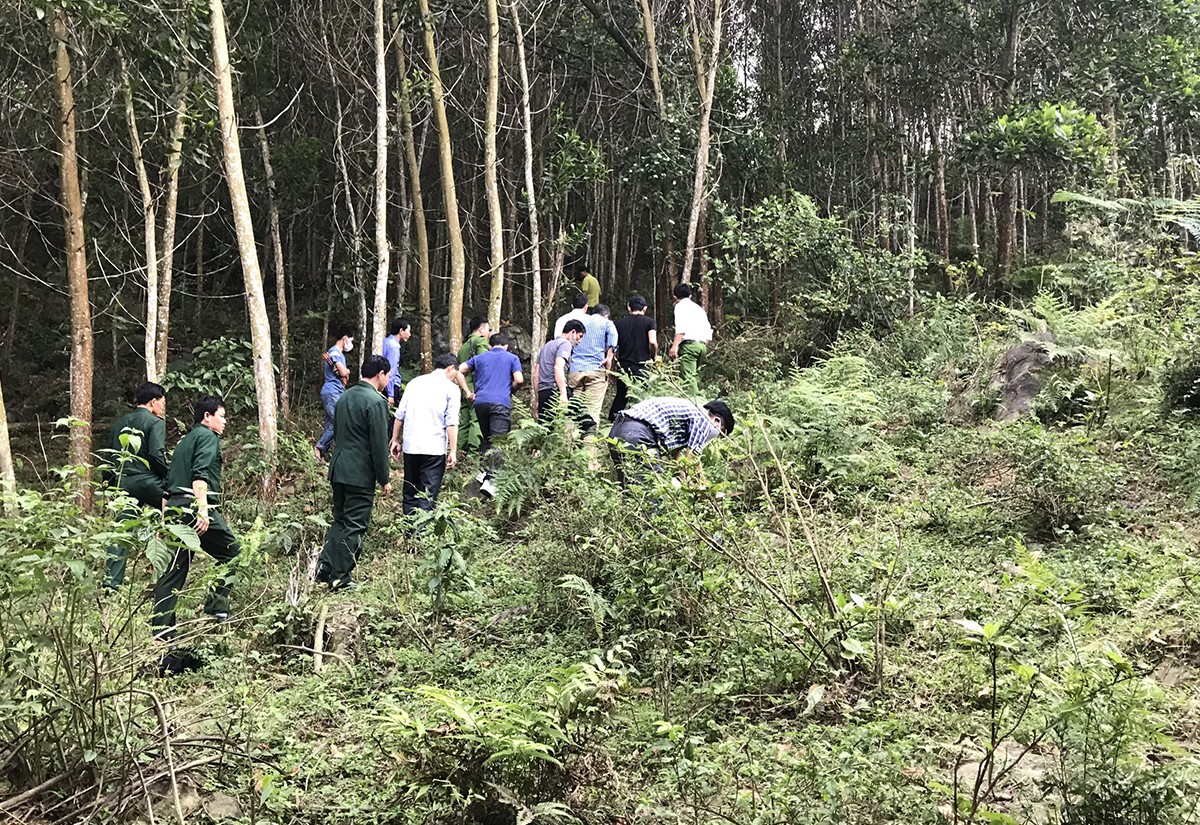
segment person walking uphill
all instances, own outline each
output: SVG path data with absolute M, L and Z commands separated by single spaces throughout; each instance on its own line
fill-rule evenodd
M 318 462 L 326 462 L 334 440 L 334 412 L 337 404 L 349 381 L 349 371 L 344 354 L 354 349 L 353 330 L 346 325 L 334 331 L 337 337 L 333 344 L 324 354 L 324 381 L 320 393 L 324 416 L 324 431 L 313 449 Z
M 382 356 L 388 361 L 390 366 L 385 396 L 393 405 L 398 404 L 400 396 L 403 390 L 403 381 L 399 372 L 401 356 L 401 349 L 404 343 L 408 341 L 412 332 L 410 323 L 405 318 L 400 318 L 393 321 L 389 329 L 389 333 L 382 342 Z
M 459 364 L 460 373 L 471 376 L 475 387 L 474 410 L 481 429 L 480 455 L 486 455 L 493 446 L 492 437 L 507 435 L 511 429 L 512 390 L 523 383 L 524 378 L 520 358 L 508 351 L 509 337 L 503 333 L 496 333 L 489 337 L 490 349 Z
M 566 410 L 570 395 L 568 384 L 568 365 L 574 348 L 583 338 L 585 330 L 583 323 L 575 318 L 565 322 L 562 333 L 541 347 L 533 360 L 532 377 L 534 392 L 532 399 L 532 411 L 539 422 L 546 423 L 552 420 L 558 407 Z
M 457 449 L 464 453 L 481 448 L 481 433 L 478 420 L 474 409 L 475 389 L 473 378 L 467 378 L 460 375 L 457 379 L 463 393 L 461 402 Z M 465 363 L 472 357 L 486 353 L 489 348 L 490 324 L 486 319 L 478 316 L 470 320 L 470 334 L 457 352 L 457 364 Z
M 621 412 L 610 431 L 610 451 L 619 484 L 640 483 L 647 469 L 661 471 L 658 460 L 661 455 L 678 453 L 686 449 L 694 454 L 718 436 L 731 434 L 735 423 L 734 417 L 726 402 L 717 399 L 700 406 L 688 399 L 673 397 L 656 397 L 645 400 Z
M 167 479 L 168 515 L 194 527 L 200 539 L 200 547 L 220 565 L 217 582 L 206 599 L 204 612 L 218 621 L 228 620 L 231 579 L 226 568 L 240 554 L 240 545 L 218 510 L 221 490 L 222 462 L 220 440 L 226 425 L 226 408 L 223 400 L 215 396 L 204 396 L 197 400 L 194 410 L 194 426 L 180 441 L 174 451 Z M 174 636 L 176 621 L 175 616 L 178 594 L 186 582 L 192 559 L 192 551 L 184 546 L 177 550 L 168 569 L 159 579 L 154 589 L 154 612 L 152 623 L 157 638 L 170 639 Z
M 601 295 L 601 291 L 599 282 L 586 266 L 578 269 L 575 276 L 579 291 L 587 297 L 587 305 L 589 309 L 594 310 L 600 303 Z
M 621 372 L 617 377 L 614 399 L 609 412 L 610 421 L 615 421 L 616 417 L 628 405 L 628 391 L 632 382 L 645 376 L 648 370 L 648 365 L 657 354 L 658 347 L 655 319 L 647 313 L 647 303 L 645 298 L 634 294 L 627 303 L 628 314 L 615 323 L 618 337 L 617 360 Z
M 615 350 L 618 344 L 618 335 L 616 327 L 609 318 L 610 310 L 606 304 L 598 304 L 585 323 L 585 334 L 571 354 L 568 383 L 572 394 L 572 403 L 578 406 L 578 418 L 582 431 L 589 432 L 599 424 L 608 383 L 608 372 L 612 369 Z
M 369 524 L 377 484 L 385 497 L 391 493 L 388 435 L 389 406 L 383 394 L 389 385 L 390 363 L 382 355 L 371 355 L 365 359 L 361 370 L 362 380 L 344 393 L 335 410 L 335 446 L 329 465 L 329 478 L 332 488 L 332 518 L 314 580 L 329 584 L 331 591 L 349 586 Z
M 709 343 L 712 339 L 712 327 L 703 309 L 691 299 L 694 292 L 692 286 L 686 283 L 680 283 L 673 288 L 675 333 L 669 357 L 678 360 L 680 374 L 685 392 L 692 397 L 699 394 L 698 373 L 705 360 Z
M 407 517 L 419 509 L 431 510 L 437 501 L 445 471 L 457 465 L 457 444 L 460 398 L 458 363 L 453 354 L 443 353 L 434 360 L 432 372 L 413 379 L 409 384 L 396 411 L 390 448 L 393 458 L 402 459 L 404 468 L 402 511 Z
M 116 421 L 109 432 L 108 475 L 121 490 L 136 501 L 136 506 L 124 507 L 115 518 L 118 523 L 138 519 L 142 508 L 162 512 L 166 480 L 169 467 L 165 452 L 165 390 L 158 383 L 146 382 L 139 387 L 135 396 L 136 408 Z M 105 586 L 110 589 L 118 588 L 124 581 L 129 547 L 123 544 L 115 543 L 108 548 L 106 567 Z

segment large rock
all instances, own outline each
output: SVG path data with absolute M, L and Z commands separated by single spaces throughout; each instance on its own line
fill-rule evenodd
M 1003 421 L 1015 420 L 1027 414 L 1033 407 L 1035 400 L 1043 385 L 1042 377 L 1052 363 L 1052 357 L 1048 354 L 1044 345 L 1050 339 L 1047 334 L 1037 339 L 1027 341 L 1006 351 L 997 364 L 991 386 L 995 390 L 999 390 L 1002 399 L 994 418 Z

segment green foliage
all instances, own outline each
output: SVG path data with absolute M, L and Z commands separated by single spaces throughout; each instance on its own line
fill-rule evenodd
M 967 135 L 964 141 L 965 151 L 983 161 L 1005 170 L 1017 167 L 1035 168 L 1059 178 L 1079 174 L 1085 178 L 1098 173 L 1112 147 L 1107 131 L 1094 115 L 1071 102 L 1055 103 L 1044 102 L 1037 106 L 1019 105 L 1009 112 L 1002 114 L 978 132 Z
M 217 395 L 224 399 L 229 414 L 233 415 L 255 408 L 256 400 L 251 345 L 249 341 L 222 337 L 208 341 L 193 349 L 191 361 L 174 365 L 161 380 L 164 388 L 181 402 L 187 404 L 188 416 L 190 420 L 190 402 L 203 395 Z
M 885 327 L 902 314 L 908 291 L 909 269 L 923 267 L 920 253 L 913 258 L 893 254 L 882 248 L 855 244 L 845 223 L 834 217 L 821 218 L 812 198 L 794 191 L 782 196 L 771 196 L 737 213 L 717 205 L 721 220 L 720 240 L 726 253 L 713 261 L 728 297 L 739 301 L 751 315 L 766 315 L 773 295 L 792 302 L 785 327 L 779 331 L 777 347 L 794 351 L 821 350 L 830 345 L 843 327 Z
M 503 807 L 522 807 L 554 800 L 537 799 L 560 782 L 562 764 L 555 754 L 570 742 L 556 720 L 548 713 L 519 702 L 505 702 L 469 696 L 453 690 L 424 685 L 411 692 L 421 709 L 410 709 L 394 699 L 382 702 L 377 719 L 383 745 L 409 776 L 402 795 L 407 803 L 419 802 L 449 811 L 460 811 L 498 803 Z M 560 808 L 545 808 L 542 813 L 558 812 Z

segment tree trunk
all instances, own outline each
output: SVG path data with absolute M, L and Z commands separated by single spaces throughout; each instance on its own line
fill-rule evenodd
M 84 204 L 80 183 L 72 69 L 68 50 L 69 24 L 65 11 L 56 7 L 51 13 L 52 34 L 55 48 L 56 82 L 60 116 L 59 126 L 60 166 L 71 312 L 70 415 L 79 422 L 70 428 L 69 462 L 84 469 L 76 481 L 79 502 L 90 510 L 92 496 L 90 462 L 94 341 L 88 287 L 84 224 Z
M 157 366 L 159 374 L 166 373 L 168 358 L 168 339 L 178 208 L 179 182 L 182 159 L 182 148 L 187 122 L 189 72 L 181 69 L 177 79 L 175 119 L 172 128 L 168 158 L 166 201 L 164 205 L 164 221 L 162 241 L 159 250 L 159 281 L 158 316 L 156 325 L 157 337 L 155 348 Z
M 267 187 L 269 223 L 273 254 L 280 348 L 280 381 L 279 394 L 281 415 L 286 425 L 290 420 L 290 348 L 287 282 L 276 185 L 265 124 L 260 105 L 255 103 L 256 124 Z
M 528 205 L 530 244 L 531 322 L 531 342 L 536 351 L 544 342 L 546 333 L 545 310 L 543 306 L 539 219 L 534 174 L 533 127 L 530 87 L 523 32 L 515 0 L 509 3 L 509 11 L 514 31 L 521 90 L 521 100 L 523 125 L 525 194 Z
M 268 469 L 263 478 L 264 491 L 270 480 L 277 447 L 277 409 L 269 321 L 244 175 L 237 126 L 223 5 L 222 0 L 210 0 L 214 71 L 217 87 L 217 105 L 223 149 L 223 160 L 236 231 L 251 330 L 251 339 L 258 411 L 259 437 L 265 449 L 265 458 Z
M 503 218 L 497 176 L 497 116 L 499 89 L 499 37 L 498 0 L 486 0 L 488 27 L 488 55 L 487 100 L 485 118 L 485 145 L 484 174 L 489 217 L 490 257 L 490 290 L 487 315 L 492 329 L 499 331 L 503 295 L 505 258 L 503 235 Z
M 13 501 L 16 494 L 15 465 L 11 449 L 6 411 L 4 402 L 2 386 L 0 386 L 0 506 L 0 511 L 10 516 L 15 514 L 15 505 Z
M 362 262 L 362 240 L 361 231 L 363 215 L 360 208 L 355 204 L 345 145 L 345 117 L 333 61 L 333 55 L 324 16 L 323 4 L 318 3 L 318 7 L 323 23 L 321 31 L 327 67 L 334 95 L 335 107 L 335 121 L 334 128 L 335 140 L 334 151 L 337 167 L 342 179 L 342 185 L 350 226 L 350 252 L 353 275 L 354 291 L 358 296 L 356 334 L 361 338 L 367 336 L 366 323 L 367 315 L 364 278 Z M 363 354 L 371 351 L 364 345 L 359 352 Z
M 710 49 L 707 68 L 707 76 L 701 85 L 701 69 L 704 65 L 700 48 L 698 15 L 692 13 L 693 45 L 698 85 L 701 96 L 701 107 L 691 209 L 687 232 L 682 275 L 681 281 L 690 282 L 693 264 L 698 226 L 707 200 L 705 189 L 710 146 L 710 126 L 723 25 L 723 0 L 713 0 L 713 19 Z
M 194 326 L 199 326 L 200 318 L 200 310 L 204 294 L 204 279 L 205 269 L 204 246 L 205 234 L 204 211 L 204 203 L 202 199 L 200 213 L 197 221 L 194 253 L 196 285 L 196 297 L 194 313 Z
M 390 251 L 387 229 L 388 102 L 386 80 L 386 44 L 384 36 L 384 0 L 375 0 L 375 23 L 374 27 L 376 115 L 375 222 L 375 239 L 377 263 L 373 313 L 373 332 L 370 352 L 381 353 L 384 338 L 388 331 L 387 308 L 388 283 L 390 271 Z
M 1010 273 L 1015 250 L 1016 221 L 1017 213 L 1017 171 L 1015 167 L 1010 169 L 1005 173 L 1002 183 L 996 219 L 996 253 L 995 280 L 997 284 L 1006 284 Z
M 118 64 L 124 101 L 124 110 L 131 143 L 133 163 L 138 182 L 142 207 L 145 267 L 146 299 L 144 346 L 145 376 L 147 381 L 158 381 L 160 377 L 156 357 L 159 286 L 158 281 L 157 222 L 154 196 L 151 190 L 144 160 L 142 145 L 134 109 L 131 80 L 125 55 L 118 51 Z
M 641 0 L 641 15 L 644 33 L 647 43 L 647 60 L 650 70 L 650 77 L 656 103 L 656 112 L 658 117 L 660 134 L 665 133 L 665 111 L 666 105 L 659 70 L 659 62 L 656 41 L 656 30 L 650 0 Z
M 945 272 L 950 260 L 950 236 L 949 205 L 946 188 L 945 167 L 945 158 L 942 148 L 940 129 L 940 122 L 935 118 L 931 118 L 930 129 L 931 145 L 935 158 L 935 190 L 936 216 L 939 246 L 939 253 L 942 259 L 942 267 Z
M 421 338 L 422 372 L 428 372 L 432 367 L 432 331 L 430 273 L 430 248 L 424 207 L 420 172 L 421 166 L 416 150 L 412 117 L 409 82 L 402 38 L 397 37 L 395 50 L 400 82 L 400 110 L 405 153 L 411 187 L 413 221 L 417 235 L 418 261 L 418 312 Z
M 428 0 L 418 0 L 424 32 L 424 41 L 429 67 L 434 117 L 438 129 L 440 170 L 450 258 L 450 273 L 448 302 L 449 342 L 451 351 L 456 353 L 462 344 L 463 310 L 463 297 L 465 282 L 465 254 L 454 179 L 452 145 L 434 36 L 433 21 Z

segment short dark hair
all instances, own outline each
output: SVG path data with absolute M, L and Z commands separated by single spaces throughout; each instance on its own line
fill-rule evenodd
M 361 374 L 363 378 L 372 378 L 382 373 L 390 371 L 391 365 L 387 358 L 378 354 L 371 354 L 364 359 L 361 369 Z
M 673 294 L 676 298 L 685 299 L 690 298 L 693 292 L 692 287 L 687 283 L 679 283 L 673 289 Z
M 590 267 L 585 264 L 578 267 L 575 274 L 577 278 L 590 274 Z
M 569 319 L 564 325 L 562 332 L 564 334 L 575 332 L 584 333 L 586 330 L 582 322 L 577 319 Z
M 207 414 L 211 414 L 215 415 L 218 410 L 226 406 L 225 402 L 220 396 L 210 395 L 206 395 L 198 398 L 195 403 L 194 412 L 194 424 L 201 424 Z
M 436 370 L 443 370 L 449 367 L 458 365 L 457 357 L 450 353 L 442 353 L 433 360 L 433 368 Z
M 472 333 L 478 330 L 482 326 L 488 322 L 487 318 L 480 316 L 471 317 L 469 329 Z
M 648 305 L 646 299 L 640 295 L 634 295 L 629 298 L 627 304 L 629 311 L 639 311 L 647 308 Z
M 498 332 L 491 335 L 489 339 L 489 345 L 493 347 L 503 346 L 507 346 L 510 342 L 509 336 L 502 332 Z
M 572 297 L 572 309 L 580 309 L 585 308 L 588 304 L 588 297 L 585 293 L 579 292 Z
M 602 316 L 608 318 L 611 314 L 611 310 L 609 306 L 600 302 L 592 309 L 590 314 Z
M 389 328 L 389 335 L 393 336 L 410 327 L 410 324 L 408 320 L 404 318 L 398 318 L 392 322 Z
M 354 337 L 355 331 L 353 326 L 346 324 L 341 324 L 334 327 L 334 330 L 332 340 L 335 341 L 339 340 L 344 337 Z
M 726 435 L 732 433 L 735 423 L 734 415 L 725 401 L 718 399 L 714 399 L 704 405 L 704 409 L 711 413 L 718 415 L 723 420 L 723 434 Z
M 152 382 L 145 382 L 137 388 L 135 395 L 135 401 L 138 406 L 144 405 L 160 398 L 164 398 L 166 394 L 165 389 L 159 384 Z

